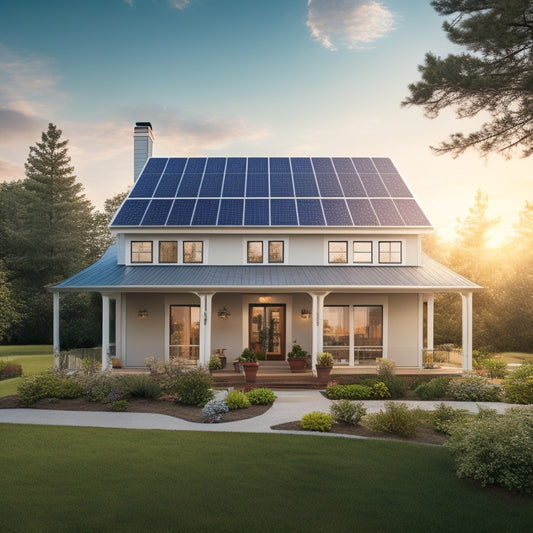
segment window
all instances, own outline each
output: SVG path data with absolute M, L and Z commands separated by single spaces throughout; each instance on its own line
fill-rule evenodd
M 329 241 L 328 244 L 328 263 L 347 263 L 348 259 L 347 260 L 348 255 L 347 253 L 348 243 L 345 241 Z
M 152 263 L 152 259 L 153 253 L 152 251 L 153 245 L 152 241 L 131 241 L 131 263 Z
M 203 263 L 203 241 L 183 241 L 183 263 Z
M 199 340 L 200 310 L 199 306 L 177 305 L 170 305 L 169 352 L 170 359 L 191 360 L 198 360 L 199 356 Z
M 247 263 L 263 263 L 263 241 L 247 241 Z
M 177 241 L 159 241 L 159 263 L 176 263 L 178 260 L 178 248 Z
M 353 323 L 354 331 L 354 362 L 357 364 L 375 364 L 377 358 L 383 357 L 383 306 L 354 306 L 354 319 Z
M 402 263 L 402 245 L 401 241 L 380 241 L 379 244 L 379 263 L 393 263 L 398 264 Z
M 325 306 L 323 313 L 323 345 L 324 349 L 332 354 L 335 365 L 345 365 L 349 364 L 350 339 L 349 318 L 349 312 L 350 310 L 348 306 Z
M 269 246 L 268 250 L 268 263 L 284 263 L 284 241 L 269 241 L 268 246 Z
M 353 263 L 373 263 L 372 241 L 353 241 Z

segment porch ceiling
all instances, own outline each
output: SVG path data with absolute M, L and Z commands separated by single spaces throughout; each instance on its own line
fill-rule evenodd
M 424 255 L 423 266 L 332 266 L 242 265 L 214 266 L 210 265 L 142 266 L 131 266 L 117 265 L 117 247 L 113 244 L 98 261 L 79 273 L 48 288 L 53 291 L 136 292 L 144 291 L 157 292 L 194 291 L 235 292 L 306 292 L 312 291 L 353 292 L 455 292 L 480 290 L 482 288 Z

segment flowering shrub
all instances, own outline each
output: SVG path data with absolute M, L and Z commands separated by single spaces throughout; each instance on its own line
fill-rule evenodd
M 234 390 L 229 392 L 225 400 L 228 407 L 231 410 L 246 408 L 250 407 L 251 403 L 246 394 L 236 390 Z
M 339 400 L 341 401 L 333 402 L 330 408 L 330 414 L 334 420 L 352 425 L 358 425 L 363 416 L 365 416 L 367 411 L 362 402 L 352 402 L 348 400 Z
M 271 404 L 275 401 L 276 397 L 272 390 L 267 388 L 259 388 L 253 389 L 245 394 L 252 405 L 267 405 Z
M 500 401 L 500 391 L 498 387 L 491 383 L 487 378 L 473 373 L 468 373 L 460 378 L 455 378 L 451 380 L 448 386 L 448 395 L 452 400 L 465 401 L 482 401 L 495 402 Z
M 331 431 L 332 425 L 332 419 L 330 415 L 326 413 L 316 411 L 307 414 L 302 417 L 300 423 L 302 429 L 312 431 L 327 432 Z
M 225 401 L 215 400 L 211 400 L 202 408 L 202 413 L 204 417 L 204 423 L 217 423 L 222 419 L 222 415 L 228 412 L 229 408 Z
M 533 363 L 524 363 L 519 367 L 506 379 L 502 383 L 505 395 L 505 400 L 510 403 L 525 404 L 533 404 Z
M 120 390 L 123 394 L 125 390 L 124 384 L 120 377 L 113 374 L 109 371 L 90 373 L 79 372 L 73 375 L 72 379 L 78 383 L 82 387 L 83 395 L 87 397 L 90 401 L 101 402 L 105 401 L 111 391 L 115 389 Z
M 529 493 L 533 492 L 533 430 L 533 408 L 514 408 L 506 410 L 505 415 L 498 415 L 495 411 L 483 410 L 470 422 L 453 426 L 450 439 L 445 445 L 451 450 L 456 462 L 456 472 L 459 477 L 471 478 L 480 481 L 482 486 L 491 485 L 498 485 L 510 490 L 515 490 Z

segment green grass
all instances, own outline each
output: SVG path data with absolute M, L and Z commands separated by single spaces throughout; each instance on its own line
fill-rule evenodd
M 520 364 L 528 361 L 533 363 L 533 354 L 528 353 L 514 352 L 504 352 L 497 355 L 506 359 L 508 363 L 516 363 Z
M 0 346 L 0 359 L 6 361 L 14 362 L 22 365 L 23 375 L 30 375 L 42 372 L 53 366 L 53 355 L 51 345 L 6 346 Z M 20 378 L 11 379 L 0 381 L 0 397 L 16 394 L 18 385 Z
M 311 436 L 127 430 L 9 425 L 0 425 L 3 489 L 0 521 L 4 532 L 145 532 L 196 531 L 239 532 L 243 531 L 314 532 L 438 532 L 461 531 L 477 532 L 528 531 L 533 519 L 532 499 L 482 490 L 456 478 L 448 452 L 444 448 L 386 441 L 373 441 Z

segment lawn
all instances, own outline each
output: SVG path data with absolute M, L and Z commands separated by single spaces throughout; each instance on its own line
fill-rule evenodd
M 533 362 L 533 354 L 528 353 L 514 352 L 505 352 L 497 355 L 506 359 L 507 363 L 511 363 L 521 364 L 524 362 Z
M 23 375 L 29 375 L 38 373 L 46 370 L 53 365 L 53 359 L 52 346 L 48 345 L 31 345 L 21 346 L 5 345 L 0 347 L 0 359 L 6 361 L 14 362 L 22 365 Z M 0 397 L 16 394 L 17 388 L 20 378 L 11 379 L 0 381 Z
M 483 490 L 455 477 L 447 450 L 440 447 L 393 442 L 310 436 L 127 430 L 7 425 L 0 425 L 3 491 L 0 520 L 4 532 L 90 532 L 244 531 L 311 532 L 439 532 L 462 531 L 476 532 L 529 531 L 533 518 L 532 499 L 509 495 L 501 491 Z

